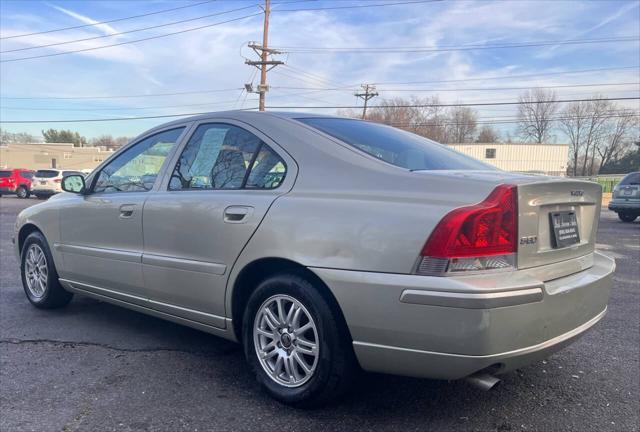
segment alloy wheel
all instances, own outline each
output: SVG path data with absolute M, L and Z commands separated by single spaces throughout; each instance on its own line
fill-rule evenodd
M 253 331 L 254 344 L 257 356 L 263 369 L 272 380 L 281 385 L 288 387 L 299 387 L 311 379 L 317 367 L 319 356 L 319 343 L 318 330 L 316 324 L 308 310 L 296 299 L 287 295 L 276 295 L 269 298 L 260 306 L 254 320 Z
M 27 287 L 31 295 L 36 298 L 40 298 L 44 296 L 47 286 L 48 274 L 48 270 L 46 257 L 42 249 L 39 245 L 34 243 L 30 245 L 25 256 L 25 263 L 24 270 Z

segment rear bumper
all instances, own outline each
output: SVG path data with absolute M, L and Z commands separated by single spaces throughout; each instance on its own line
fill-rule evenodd
M 533 268 L 504 274 L 500 276 L 433 277 L 357 272 L 323 269 L 311 269 L 328 284 L 341 307 L 350 330 L 356 355 L 364 370 L 401 375 L 443 379 L 459 379 L 491 366 L 499 373 L 510 371 L 545 357 L 569 344 L 600 320 L 606 312 L 615 266 L 614 260 L 595 252 L 592 267 L 571 275 L 542 282 Z M 545 267 L 567 265 L 566 261 Z M 548 269 L 539 274 L 551 274 Z
M 634 212 L 640 214 L 640 200 L 628 201 L 624 199 L 615 199 L 610 201 L 608 205 L 609 210 L 617 212 L 623 211 L 627 211 Z
M 62 192 L 57 190 L 48 188 L 46 189 L 36 188 L 32 188 L 31 193 L 38 196 L 53 195 L 57 193 Z

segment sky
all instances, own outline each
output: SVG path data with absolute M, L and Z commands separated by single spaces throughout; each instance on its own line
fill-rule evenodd
M 361 83 L 376 83 L 379 95 L 373 104 L 384 98 L 438 95 L 442 103 L 515 101 L 524 88 L 537 86 L 554 87 L 559 99 L 587 98 L 597 94 L 612 98 L 640 96 L 640 0 L 557 1 L 449 0 L 387 5 L 402 0 L 273 0 L 268 44 L 285 52 L 276 58 L 286 63 L 268 73 L 267 106 L 302 106 L 300 110 L 333 114 L 336 110 L 311 107 L 362 104 L 354 95 Z M 0 0 L 0 125 L 5 131 L 37 134 L 48 128 L 72 129 L 90 138 L 102 135 L 133 136 L 174 118 L 126 119 L 132 117 L 204 112 L 257 107 L 257 95 L 244 92 L 244 83 L 258 84 L 259 73 L 243 61 L 257 57 L 246 43 L 262 40 L 261 0 L 176 1 Z M 514 118 L 513 106 L 477 107 L 481 119 Z M 401 48 L 421 49 L 413 52 L 346 52 L 339 48 Z M 115 119 L 119 121 L 55 123 L 50 120 Z M 495 48 L 506 45 L 549 41 L 543 46 Z M 640 109 L 637 99 L 617 102 L 620 107 Z M 598 40 L 614 38 L 614 43 L 566 43 L 575 40 Z M 26 124 L 4 123 L 24 120 L 43 122 Z M 182 33 L 135 42 L 129 42 L 178 32 Z M 608 70 L 574 73 L 595 68 Z M 43 32 L 71 27 L 64 31 Z

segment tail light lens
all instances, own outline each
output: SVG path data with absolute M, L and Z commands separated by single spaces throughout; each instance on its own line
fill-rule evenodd
M 62 179 L 61 178 L 57 178 L 53 180 L 55 183 L 61 183 L 62 181 Z
M 517 187 L 512 185 L 500 185 L 481 203 L 456 209 L 447 214 L 438 224 L 425 244 L 421 253 L 422 259 L 418 269 L 419 274 L 436 274 L 505 269 L 513 268 L 515 264 L 515 255 L 517 251 L 518 216 L 517 203 Z

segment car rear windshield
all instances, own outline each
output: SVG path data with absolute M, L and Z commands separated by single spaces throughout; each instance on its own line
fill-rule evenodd
M 35 175 L 35 177 L 44 178 L 52 178 L 58 176 L 58 171 L 54 170 L 38 170 Z
M 298 118 L 297 120 L 349 144 L 370 155 L 394 165 L 411 170 L 496 170 L 494 167 L 462 154 L 421 136 L 388 126 L 376 123 L 352 119 L 316 117 L 318 118 Z
M 77 171 L 63 171 L 62 174 L 63 178 L 64 177 L 72 175 L 79 175 L 83 176 L 83 174 L 81 172 Z
M 635 173 L 631 173 L 624 177 L 620 183 L 620 185 L 640 185 L 640 172 L 633 172 Z
M 0 178 L 4 178 L 11 177 L 11 171 L 0 171 Z

